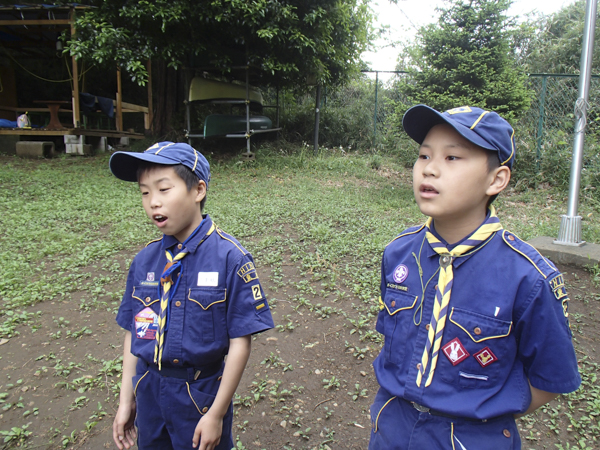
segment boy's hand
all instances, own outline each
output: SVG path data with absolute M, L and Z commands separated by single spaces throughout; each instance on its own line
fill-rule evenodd
M 136 403 L 132 401 L 131 405 L 120 404 L 113 423 L 113 439 L 115 443 L 120 450 L 132 448 L 135 444 L 137 434 L 134 423 L 136 415 Z
M 199 450 L 212 450 L 220 443 L 222 431 L 223 418 L 211 413 L 210 409 L 199 421 L 194 433 L 193 440 L 193 448 L 197 448 L 200 441 Z

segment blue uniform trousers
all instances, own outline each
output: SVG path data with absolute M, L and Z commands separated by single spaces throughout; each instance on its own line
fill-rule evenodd
M 223 369 L 209 370 L 207 375 L 189 368 L 187 379 L 160 374 L 155 366 L 148 366 L 140 359 L 135 376 L 132 381 L 136 398 L 137 412 L 135 424 L 138 429 L 138 449 L 143 450 L 170 450 L 191 449 L 194 431 L 201 417 L 208 411 L 214 400 L 219 386 Z M 217 450 L 229 450 L 234 447 L 232 436 L 233 409 L 231 404 L 223 420 L 222 435 Z M 164 373 L 168 373 L 169 368 L 165 368 Z M 180 376 L 182 369 L 177 369 Z
M 426 412 L 419 412 L 408 401 L 393 396 L 383 389 L 379 389 L 371 409 L 371 419 L 372 429 L 369 450 L 507 450 L 521 450 L 521 443 L 516 424 L 512 415 L 506 415 L 485 421 L 479 421 L 437 416 Z

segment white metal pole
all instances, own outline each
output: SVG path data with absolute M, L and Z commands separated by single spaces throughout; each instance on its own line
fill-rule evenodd
M 585 243 L 581 238 L 581 216 L 577 215 L 583 155 L 583 148 L 587 116 L 587 110 L 593 55 L 594 35 L 596 20 L 597 0 L 587 0 L 583 36 L 582 50 L 580 62 L 579 91 L 579 96 L 576 102 L 575 109 L 576 121 L 574 131 L 574 138 L 570 179 L 567 215 L 562 215 L 558 239 L 553 242 L 560 245 L 580 246 Z

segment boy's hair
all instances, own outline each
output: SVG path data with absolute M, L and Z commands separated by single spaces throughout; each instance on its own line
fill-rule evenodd
M 169 165 L 157 164 L 143 161 L 139 163 L 136 173 L 136 178 L 138 182 L 142 175 L 155 168 L 168 167 L 172 167 L 175 172 L 184 182 L 188 191 L 188 192 L 197 186 L 200 180 L 198 176 L 187 167 L 182 164 Z M 203 211 L 206 199 L 206 194 L 200 204 L 201 211 Z

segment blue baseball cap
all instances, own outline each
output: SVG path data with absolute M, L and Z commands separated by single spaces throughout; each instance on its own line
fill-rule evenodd
M 113 154 L 109 161 L 109 166 L 112 173 L 119 179 L 126 181 L 136 182 L 138 168 L 141 162 L 147 162 L 162 165 L 174 165 L 181 164 L 187 167 L 208 185 L 210 181 L 210 165 L 204 156 L 189 145 L 184 143 L 177 143 L 165 141 L 157 143 L 150 147 L 142 153 L 118 151 Z
M 448 124 L 467 140 L 476 145 L 485 149 L 497 152 L 500 163 L 512 169 L 515 159 L 515 150 L 514 131 L 508 122 L 496 113 L 476 107 L 463 106 L 446 111 L 442 113 L 428 106 L 422 104 L 411 107 L 405 114 L 402 122 L 405 132 L 418 143 L 422 144 L 427 134 L 437 124 Z

